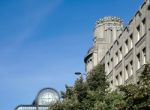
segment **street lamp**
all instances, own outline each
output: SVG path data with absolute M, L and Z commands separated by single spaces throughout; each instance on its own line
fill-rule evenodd
M 77 75 L 81 75 L 83 73 L 79 72 L 76 72 L 73 74 Z
M 86 73 L 76 72 L 73 74 L 80 76 L 78 75 L 82 75 L 86 76 L 87 74 Z
M 85 73 L 77 72 L 73 73 L 77 76 L 78 76 L 82 77 L 85 82 L 86 78 L 87 74 Z

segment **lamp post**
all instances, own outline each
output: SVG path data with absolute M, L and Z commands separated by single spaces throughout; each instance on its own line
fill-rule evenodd
M 74 74 L 78 76 L 83 74 L 80 72 L 75 72 Z
M 84 82 L 85 81 L 87 74 L 85 73 L 77 72 L 73 73 L 77 76 L 79 76 L 83 77 Z

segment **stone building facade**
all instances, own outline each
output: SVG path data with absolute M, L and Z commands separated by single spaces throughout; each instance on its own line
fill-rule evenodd
M 131 83 L 137 83 L 139 74 L 140 74 L 144 66 L 144 64 L 150 63 L 150 4 L 149 0 L 145 0 L 144 2 L 135 15 L 125 28 L 123 25 L 123 23 L 121 19 L 117 17 L 105 17 L 97 21 L 96 24 L 94 31 L 94 40 L 93 47 L 89 49 L 86 56 L 85 56 L 84 60 L 86 67 L 86 73 L 90 72 L 93 68 L 95 66 L 99 63 L 104 64 L 105 66 L 105 70 L 108 82 L 109 82 L 110 86 L 110 88 L 114 89 L 119 85 Z

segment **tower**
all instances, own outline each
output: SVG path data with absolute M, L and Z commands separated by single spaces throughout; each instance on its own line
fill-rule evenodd
M 99 62 L 100 62 L 106 53 L 107 51 L 114 42 L 116 39 L 121 33 L 123 29 L 123 23 L 121 19 L 117 17 L 112 17 L 108 16 L 110 17 L 105 17 L 101 19 L 99 19 L 96 23 L 96 25 L 94 31 L 94 46 L 97 52 L 98 57 L 97 60 Z
M 88 51 L 86 56 L 85 57 L 84 61 L 86 65 L 86 71 L 88 72 L 92 70 L 94 66 L 96 66 L 103 58 L 106 53 L 110 47 L 114 42 L 119 35 L 120 35 L 123 30 L 123 23 L 121 19 L 117 17 L 113 17 L 109 16 L 107 17 L 103 17 L 103 18 L 96 21 L 96 24 L 94 30 L 94 40 L 93 47 L 88 50 L 90 51 Z

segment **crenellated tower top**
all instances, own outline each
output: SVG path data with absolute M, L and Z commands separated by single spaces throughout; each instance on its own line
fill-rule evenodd
M 123 24 L 123 20 L 121 18 L 114 16 L 106 16 L 108 17 L 104 17 L 96 21 L 96 24 L 94 30 L 94 40 L 96 41 L 100 41 L 97 39 L 102 38 L 100 39 L 104 38 L 108 38 L 106 39 L 107 41 L 105 42 L 112 44 L 110 43 L 114 42 L 118 35 L 123 31 L 123 26 L 124 28 Z M 96 43 L 95 41 L 94 43 Z
M 114 16 L 109 16 L 101 18 L 100 19 L 96 21 L 96 25 L 97 25 L 107 22 L 116 22 L 123 23 L 123 20 L 121 18 Z
M 94 47 L 96 48 L 98 56 L 99 56 L 98 59 L 98 61 L 101 61 L 108 49 L 114 42 L 116 39 L 122 32 L 124 28 L 123 21 L 121 18 L 114 16 L 106 16 L 108 17 L 104 17 L 96 21 L 96 24 L 94 30 Z
M 86 70 L 89 71 L 94 67 L 92 66 L 94 66 L 98 64 L 98 62 L 100 62 L 103 58 L 110 47 L 112 45 L 116 39 L 122 32 L 124 28 L 123 24 L 123 20 L 121 18 L 114 16 L 108 16 L 97 20 L 96 23 L 95 27 L 94 28 L 94 37 L 93 35 L 94 39 L 93 45 L 92 49 L 91 47 L 87 54 L 84 61 L 85 61 L 86 65 L 87 63 Z

